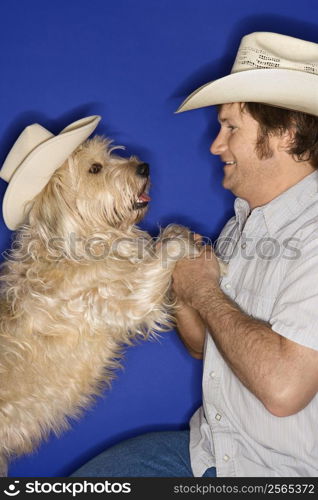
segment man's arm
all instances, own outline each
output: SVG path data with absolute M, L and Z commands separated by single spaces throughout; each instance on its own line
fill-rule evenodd
M 262 321 L 251 318 L 239 309 L 237 305 L 226 296 L 219 288 L 207 290 L 205 297 L 199 296 L 194 300 L 194 304 L 200 312 L 208 327 L 219 350 L 241 382 L 262 401 L 266 408 L 276 416 L 286 416 L 296 413 L 305 407 L 315 395 L 318 389 L 318 355 L 317 351 L 307 348 L 289 340 L 273 331 L 269 325 Z
M 174 275 L 174 289 L 177 295 L 182 300 L 196 309 L 207 326 L 219 350 L 233 371 L 245 386 L 258 397 L 269 411 L 277 416 L 286 416 L 298 412 L 310 402 L 318 390 L 318 352 L 291 341 L 273 331 L 267 323 L 251 318 L 240 310 L 238 306 L 221 291 L 218 285 L 218 268 L 217 261 L 212 255 L 207 259 L 205 254 L 194 260 L 183 260 L 177 264 Z
M 198 312 L 190 306 L 183 304 L 178 306 L 175 315 L 177 325 L 177 329 L 180 336 L 187 349 L 192 356 L 197 359 L 203 359 L 203 351 L 205 338 L 206 328 Z

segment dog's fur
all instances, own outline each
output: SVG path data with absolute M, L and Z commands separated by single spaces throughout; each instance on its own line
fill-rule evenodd
M 10 254 L 2 265 L 0 315 L 0 467 L 4 476 L 8 459 L 32 451 L 40 441 L 52 431 L 58 433 L 67 427 L 68 417 L 76 417 L 111 380 L 121 358 L 123 347 L 131 344 L 134 339 L 145 339 L 156 332 L 171 328 L 171 302 L 168 291 L 175 262 L 186 255 L 195 255 L 198 251 L 189 237 L 189 231 L 180 226 L 169 226 L 162 232 L 160 245 L 155 244 L 148 234 L 134 226 L 144 216 L 147 203 L 139 196 L 149 188 L 149 177 L 136 172 L 140 161 L 134 157 L 125 159 L 115 154 L 109 140 L 97 136 L 86 142 L 56 171 L 47 185 L 31 202 L 27 221 L 18 230 Z

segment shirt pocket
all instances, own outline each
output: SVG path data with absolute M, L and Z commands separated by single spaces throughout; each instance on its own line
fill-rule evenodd
M 242 288 L 237 293 L 234 299 L 236 303 L 243 311 L 243 312 L 256 319 L 262 320 L 268 322 L 271 316 L 274 304 L 275 299 L 267 295 L 255 293 L 255 291 Z

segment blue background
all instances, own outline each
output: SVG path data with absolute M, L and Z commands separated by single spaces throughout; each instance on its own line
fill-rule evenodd
M 21 130 L 30 123 L 39 122 L 56 134 L 72 121 L 91 114 L 101 114 L 103 119 L 96 132 L 112 137 L 116 143 L 127 146 L 127 154 L 137 154 L 152 167 L 152 203 L 142 227 L 156 235 L 159 226 L 175 221 L 189 226 L 195 231 L 215 239 L 226 221 L 232 215 L 233 195 L 221 188 L 222 164 L 209 154 L 209 145 L 217 130 L 215 109 L 208 108 L 177 115 L 173 114 L 187 94 L 204 83 L 224 75 L 230 71 L 241 37 L 253 31 L 273 31 L 318 42 L 317 25 L 318 5 L 316 0 L 305 0 L 293 3 L 288 0 L 269 0 L 265 3 L 251 0 L 85 0 L 2 0 L 0 7 L 0 158 L 1 164 Z M 72 421 L 71 429 L 59 437 L 53 436 L 32 455 L 16 460 L 9 469 L 12 476 L 66 476 L 92 456 L 120 440 L 151 430 L 187 428 L 189 417 L 200 404 L 202 363 L 190 357 L 174 331 L 163 335 L 160 342 L 145 342 L 128 349 L 123 365 L 111 389 L 78 421 Z M 0 253 L 9 247 L 11 235 L 0 217 Z M 7 184 L 0 180 L 0 197 L 4 192 Z

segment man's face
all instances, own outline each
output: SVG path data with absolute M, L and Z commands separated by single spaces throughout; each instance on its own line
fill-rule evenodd
M 219 134 L 212 143 L 210 150 L 212 154 L 219 155 L 224 164 L 224 170 L 223 187 L 232 191 L 235 195 L 245 199 L 249 202 L 255 199 L 255 194 L 259 192 L 263 192 L 270 189 L 273 182 L 273 176 L 278 175 L 279 163 L 278 144 L 279 138 L 274 136 L 269 138 L 270 157 L 264 158 L 260 158 L 256 153 L 255 148 L 258 136 L 258 122 L 246 111 L 241 109 L 241 103 L 223 104 L 218 117 L 221 126 Z M 225 164 L 230 161 L 233 164 Z

